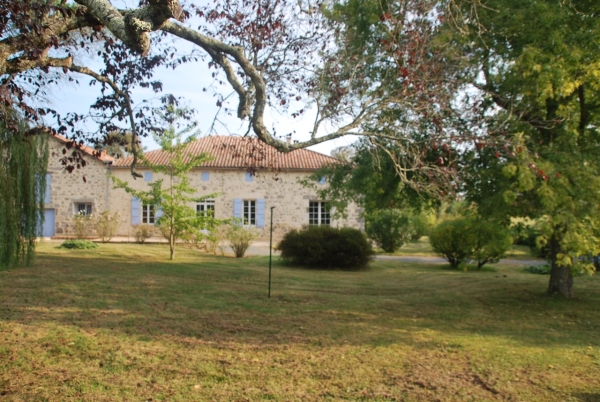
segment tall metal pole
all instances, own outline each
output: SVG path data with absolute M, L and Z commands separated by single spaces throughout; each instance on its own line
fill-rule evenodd
M 270 219 L 271 219 L 270 226 L 270 237 L 269 258 L 269 266 L 268 285 L 268 298 L 270 298 L 271 292 L 271 281 L 272 259 L 272 245 L 273 223 L 273 211 L 274 207 L 273 205 L 270 209 L 271 214 Z

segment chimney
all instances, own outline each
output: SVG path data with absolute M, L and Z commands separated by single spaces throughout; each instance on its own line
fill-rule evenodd
M 286 137 L 286 141 L 288 145 L 291 145 L 292 141 L 292 134 L 290 133 L 291 134 L 287 134 Z

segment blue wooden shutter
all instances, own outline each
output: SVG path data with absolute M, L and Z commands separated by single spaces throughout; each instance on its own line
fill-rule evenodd
M 234 218 L 241 219 L 242 219 L 243 207 L 243 200 L 241 199 L 234 199 L 234 210 L 233 212 Z
M 138 199 L 134 197 L 133 199 L 132 197 L 132 209 L 131 213 L 132 219 L 132 225 L 136 225 L 141 223 L 141 218 L 140 220 L 141 214 L 141 201 Z
M 48 204 L 51 200 L 50 196 L 51 184 L 51 174 L 46 174 L 46 183 L 45 194 L 44 203 Z
M 207 171 L 203 171 L 201 175 L 201 180 L 204 181 L 209 181 L 209 172 Z
M 152 172 L 145 172 L 144 175 L 144 180 L 147 182 L 151 182 L 152 180 L 152 176 L 153 176 Z
M 325 184 L 326 182 L 326 177 L 324 176 L 322 176 L 318 182 L 320 184 Z
M 156 211 L 155 215 L 155 219 L 157 219 L 163 216 L 163 212 L 162 209 L 158 208 Z
M 248 182 L 253 182 L 253 178 L 254 178 L 252 174 L 253 173 L 247 172 L 245 174 L 245 181 Z
M 257 199 L 256 204 L 256 227 L 259 228 L 263 228 L 265 225 L 265 200 L 263 199 Z

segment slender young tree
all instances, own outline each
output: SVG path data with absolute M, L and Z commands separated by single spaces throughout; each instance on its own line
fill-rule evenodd
M 207 154 L 191 155 L 185 152 L 188 145 L 196 138 L 197 134 L 193 132 L 196 124 L 192 123 L 188 125 L 180 131 L 176 131 L 176 125 L 186 112 L 169 105 L 161 116 L 169 125 L 169 129 L 155 136 L 155 140 L 160 144 L 162 150 L 168 154 L 168 161 L 163 164 L 154 164 L 141 155 L 141 163 L 156 173 L 162 174 L 164 178 L 149 183 L 150 189 L 146 191 L 141 191 L 131 188 L 129 184 L 113 176 L 113 181 L 117 188 L 122 188 L 144 203 L 153 204 L 156 211 L 160 211 L 161 215 L 156 222 L 167 239 L 170 247 L 170 259 L 174 260 L 177 240 L 182 239 L 199 241 L 204 235 L 202 230 L 217 227 L 218 221 L 213 216 L 196 213 L 195 203 L 203 201 L 208 198 L 214 198 L 217 194 L 212 194 L 200 197 L 195 196 L 196 189 L 190 186 L 188 174 L 192 169 L 213 158 Z

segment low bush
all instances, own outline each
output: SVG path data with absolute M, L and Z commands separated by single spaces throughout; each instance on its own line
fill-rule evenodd
M 408 214 L 402 212 L 396 209 L 383 209 L 370 214 L 366 218 L 366 233 L 369 238 L 374 241 L 376 245 L 386 252 L 391 253 L 396 251 L 400 248 L 410 239 L 414 232 Z
M 494 223 L 474 218 L 457 218 L 442 222 L 430 233 L 429 240 L 434 251 L 446 258 L 453 268 L 457 268 L 471 261 L 475 261 L 479 270 L 486 264 L 498 262 L 508 251 L 512 243 L 512 238 L 508 230 Z
M 152 237 L 154 230 L 154 226 L 146 224 L 139 224 L 135 226 L 134 227 L 134 234 L 137 243 L 143 244 L 148 238 Z
M 457 268 L 470 260 L 474 249 L 475 240 L 472 232 L 469 227 L 470 223 L 467 219 L 461 218 L 443 221 L 430 232 L 429 240 L 433 250 L 447 260 L 453 268 Z
M 87 215 L 82 211 L 78 212 L 80 213 L 75 214 L 73 224 L 77 239 L 83 239 L 91 235 L 93 223 L 93 219 L 91 215 Z
M 60 247 L 70 249 L 93 249 L 98 247 L 98 244 L 88 240 L 76 239 L 74 240 L 67 240 L 62 243 Z
M 550 274 L 551 268 L 552 267 L 548 264 L 544 264 L 540 265 L 530 266 L 524 269 L 525 272 L 536 274 L 546 275 Z
M 310 226 L 299 230 L 292 230 L 285 235 L 277 247 L 281 252 L 281 258 L 291 265 L 303 266 L 309 268 L 352 270 L 358 270 L 366 267 L 373 256 L 373 249 L 363 233 L 358 230 L 350 228 L 333 228 L 329 226 Z
M 238 222 L 233 222 L 225 232 L 225 236 L 228 241 L 230 246 L 234 252 L 236 258 L 240 258 L 244 257 L 245 253 L 257 235 L 255 231 L 251 229 L 245 228 Z
M 118 220 L 120 216 L 117 212 L 111 215 L 109 211 L 105 210 L 94 219 L 94 225 L 97 235 L 100 236 L 102 242 L 104 243 L 108 242 L 115 236 L 118 223 Z

